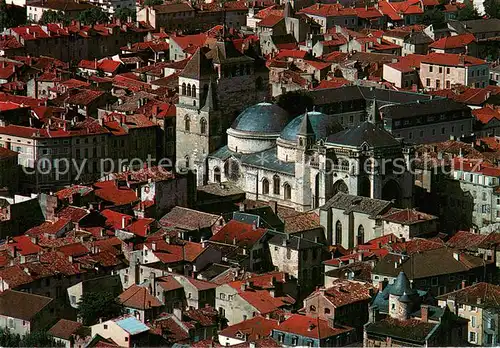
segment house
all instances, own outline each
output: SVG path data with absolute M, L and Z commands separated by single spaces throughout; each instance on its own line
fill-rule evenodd
M 88 279 L 82 281 L 67 288 L 67 293 L 69 300 L 70 305 L 74 308 L 78 308 L 78 304 L 85 293 L 91 292 L 95 289 L 104 288 L 113 293 L 114 295 L 118 296 L 123 290 L 119 275 L 105 275 L 105 276 Z
M 182 230 L 180 238 L 193 241 L 201 241 L 201 239 L 210 239 L 224 224 L 223 216 L 206 213 L 199 211 L 179 206 L 175 206 L 172 210 L 161 218 L 159 222 L 164 227 L 174 227 Z
M 434 52 L 429 54 L 421 60 L 420 69 L 420 78 L 421 84 L 425 89 L 430 90 L 448 89 L 453 85 L 461 85 L 473 87 L 486 87 L 489 83 L 489 65 L 483 60 L 465 55 L 445 53 L 438 53 Z
M 430 51 L 438 53 L 460 54 L 472 56 L 477 58 L 478 51 L 477 47 L 476 40 L 473 34 L 469 33 L 452 36 L 442 38 L 436 41 L 429 45 Z
M 219 332 L 218 337 L 219 343 L 225 346 L 232 346 L 247 342 L 252 342 L 263 337 L 267 337 L 271 335 L 273 329 L 277 328 L 279 321 L 275 319 L 269 319 L 259 315 L 236 324 L 227 327 Z
M 178 3 L 172 3 L 160 5 L 146 6 L 137 12 L 137 20 L 148 24 L 157 30 L 163 28 L 168 31 L 179 29 L 183 29 L 187 30 L 195 27 L 196 23 L 194 21 L 195 15 L 196 13 L 194 8 L 187 2 L 182 2 Z
M 277 234 L 269 240 L 269 248 L 271 257 L 271 261 L 274 267 L 279 271 L 287 273 L 296 278 L 301 287 L 301 295 L 309 294 L 309 291 L 322 282 L 321 272 L 322 268 L 321 264 L 323 260 L 323 245 L 319 243 L 295 235 L 285 234 Z
M 421 294 L 412 287 L 404 272 L 400 272 L 394 283 L 381 289 L 370 308 L 369 322 L 364 327 L 364 347 L 376 347 L 382 344 L 389 346 L 460 346 L 466 344 L 466 330 L 467 320 L 460 318 L 447 308 L 442 308 L 429 305 L 422 301 Z
M 248 255 L 248 269 L 251 270 L 268 269 L 270 265 L 269 260 L 269 252 L 266 244 L 271 236 L 267 229 L 258 227 L 255 223 L 250 223 L 242 222 L 233 219 L 226 224 L 209 239 L 210 245 L 216 247 L 216 245 L 222 246 L 227 245 L 241 248 L 244 255 Z
M 212 43 L 215 41 L 203 32 L 199 34 L 186 35 L 182 35 L 171 36 L 169 42 L 169 52 L 170 60 L 175 62 L 183 60 L 190 57 L 195 53 L 198 48 L 203 47 L 207 43 Z
M 343 8 L 343 6 L 339 4 L 329 4 L 317 3 L 313 5 L 302 9 L 299 13 L 301 13 L 312 19 L 321 26 L 321 32 L 326 33 L 328 29 L 333 28 L 337 25 L 351 29 L 356 29 L 358 26 L 358 16 L 356 10 L 351 8 Z
M 27 19 L 31 22 L 35 23 L 42 19 L 43 13 L 47 11 L 53 11 L 61 13 L 67 20 L 73 19 L 77 19 L 80 14 L 84 11 L 94 8 L 94 6 L 88 3 L 84 2 L 80 2 L 74 1 L 70 2 L 63 0 L 44 0 L 42 1 L 38 1 L 30 2 L 28 7 L 26 5 L 27 15 Z
M 133 347 L 139 344 L 148 344 L 148 335 L 150 328 L 133 316 L 124 316 L 121 317 L 101 322 L 92 326 L 91 327 L 91 333 L 92 337 L 98 335 L 106 339 L 110 339 L 121 347 Z
M 354 328 L 357 332 L 354 332 L 356 341 L 361 341 L 363 336 L 363 326 L 368 320 L 368 307 L 372 298 L 373 292 L 371 285 L 345 279 L 339 279 L 332 282 L 328 288 L 321 287 L 304 299 L 304 311 L 307 316 L 327 321 L 332 320 L 335 326 L 339 325 L 344 326 L 346 325 Z
M 0 327 L 3 329 L 8 329 L 11 333 L 23 336 L 32 332 L 45 330 L 50 323 L 56 318 L 53 305 L 53 298 L 8 289 L 0 293 Z
M 427 290 L 434 295 L 440 295 L 446 293 L 450 290 L 459 288 L 464 280 L 470 283 L 492 279 L 495 267 L 494 262 L 485 260 L 481 257 L 474 256 L 455 250 L 443 246 L 443 247 L 426 250 L 408 255 L 404 255 L 397 253 L 390 253 L 380 259 L 375 265 L 372 271 L 372 279 L 374 286 L 386 280 L 390 283 L 393 283 L 402 271 L 411 280 L 415 289 L 422 290 Z
M 426 56 L 423 55 L 411 54 L 400 58 L 398 62 L 389 63 L 383 64 L 383 79 L 391 83 L 395 86 L 399 88 L 406 88 L 408 89 L 419 85 L 420 81 L 418 72 L 420 68 L 420 64 L 421 60 Z
M 498 324 L 500 319 L 499 315 L 500 293 L 500 286 L 483 282 L 480 282 L 442 295 L 437 298 L 441 307 L 446 307 L 455 314 L 463 318 L 468 320 L 468 329 L 467 338 L 470 345 L 474 344 L 482 346 L 494 346 L 498 345 L 498 333 L 499 329 Z
M 83 324 L 78 322 L 65 319 L 61 319 L 46 332 L 53 337 L 55 341 L 62 344 L 67 348 L 77 347 L 90 341 L 90 329 L 83 326 Z
M 98 75 L 102 74 L 106 77 L 111 77 L 117 74 L 122 65 L 120 61 L 109 59 L 103 59 L 99 60 L 95 59 L 94 61 L 85 60 L 81 60 L 78 65 L 78 73 L 83 76 Z
M 320 208 L 320 218 L 321 224 L 325 227 L 326 239 L 329 244 L 334 244 L 341 245 L 346 248 L 351 248 L 356 245 L 363 244 L 365 240 L 370 240 L 383 234 L 382 227 L 377 217 L 388 211 L 391 207 L 391 202 L 382 200 L 373 199 L 366 197 L 350 195 L 342 193 L 338 193 Z
M 251 277 L 243 280 L 235 280 L 225 284 L 219 285 L 216 290 L 216 307 L 221 315 L 227 319 L 229 325 L 233 325 L 247 320 L 258 315 L 276 317 L 273 313 L 291 309 L 291 306 L 295 303 L 295 299 L 289 294 L 297 294 L 297 282 L 281 272 L 271 272 L 263 275 Z
M 407 240 L 426 235 L 432 235 L 438 233 L 438 217 L 411 209 L 402 209 L 392 208 L 382 216 L 384 235 L 393 234 L 400 238 L 403 238 Z
M 151 294 L 146 287 L 133 284 L 127 289 L 119 295 L 118 299 L 123 306 L 126 314 L 127 313 L 134 316 L 142 322 L 145 323 L 154 319 L 161 312 L 162 304 L 155 296 L 155 293 Z
M 327 320 L 320 319 L 298 314 L 291 314 L 272 331 L 272 338 L 282 345 L 287 346 L 327 347 L 340 347 L 348 345 L 355 342 L 354 328 L 345 326 L 335 325 L 331 319 Z

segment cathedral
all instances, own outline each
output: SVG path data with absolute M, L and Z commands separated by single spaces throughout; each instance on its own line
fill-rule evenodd
M 310 111 L 290 120 L 288 113 L 278 106 L 270 103 L 258 103 L 242 112 L 227 131 L 227 145 L 209 154 L 208 159 L 209 182 L 233 181 L 247 194 L 247 198 L 266 201 L 274 200 L 280 204 L 302 211 L 318 208 L 338 192 L 394 201 L 395 206 L 408 207 L 412 205 L 412 197 L 413 177 L 410 171 L 411 159 L 413 155 L 412 148 L 405 145 L 376 123 L 375 115 L 353 128 L 345 129 L 331 116 L 317 111 Z
M 393 201 L 396 206 L 411 207 L 413 179 L 409 169 L 413 153 L 411 148 L 382 128 L 376 100 L 367 101 L 365 110 L 354 112 L 361 120 L 353 127 L 345 129 L 338 121 L 337 115 L 312 110 L 293 118 L 281 107 L 264 101 L 267 93 L 268 77 L 265 69 L 260 70 L 256 59 L 237 50 L 231 41 L 219 40 L 213 46 L 198 49 L 179 77 L 179 99 L 176 117 L 176 157 L 178 169 L 188 168 L 196 172 L 197 186 L 215 182 L 231 181 L 245 191 L 248 199 L 271 201 L 302 211 L 318 208 L 338 192 Z M 343 115 L 348 109 L 339 112 Z

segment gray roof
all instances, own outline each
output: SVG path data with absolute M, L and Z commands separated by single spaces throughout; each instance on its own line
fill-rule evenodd
M 263 133 L 280 133 L 289 121 L 289 114 L 282 108 L 275 104 L 263 102 L 247 108 L 236 118 L 231 127 L 236 130 L 248 132 Z
M 440 98 L 434 98 L 430 100 L 423 100 L 416 102 L 401 104 L 397 104 L 382 106 L 379 111 L 383 114 L 383 118 L 398 119 L 415 117 L 432 114 L 462 111 L 470 111 L 469 107 L 463 104 L 450 99 Z
M 409 281 L 404 272 L 401 271 L 396 279 L 394 283 L 391 287 L 389 293 L 393 295 L 400 296 L 406 295 L 407 297 L 416 294 L 416 290 L 411 288 L 410 282 Z
M 317 243 L 313 241 L 307 239 L 292 235 L 279 233 L 270 239 L 268 243 L 272 245 L 282 246 L 286 240 L 286 245 L 287 247 L 295 250 L 299 250 L 317 248 L 321 248 L 322 244 Z
M 328 137 L 326 142 L 330 143 L 349 146 L 360 147 L 365 143 L 372 148 L 389 147 L 396 146 L 400 147 L 401 143 L 390 133 L 381 127 L 371 122 L 366 121 L 352 128 L 339 132 Z
M 252 167 L 256 167 L 291 175 L 295 175 L 295 162 L 284 162 L 278 159 L 277 154 L 277 149 L 276 147 L 256 153 L 246 154 L 237 153 L 232 151 L 225 145 L 209 155 L 212 158 L 217 158 L 224 161 L 232 157 L 238 159 L 241 163 Z
M 481 19 L 465 21 L 462 21 L 461 24 L 464 25 L 466 30 L 474 34 L 477 33 L 496 32 L 500 32 L 500 19 L 494 18 L 488 19 Z
M 410 37 L 405 40 L 405 43 L 409 43 L 418 45 L 419 44 L 428 44 L 433 42 L 432 38 L 431 38 L 426 34 L 423 32 L 414 32 L 416 33 L 412 33 Z
M 325 139 L 331 134 L 337 133 L 344 128 L 336 121 L 335 117 L 324 114 L 316 111 L 307 112 L 308 124 L 307 132 L 313 132 L 316 140 Z M 296 141 L 297 139 L 297 135 L 301 130 L 301 128 L 305 114 L 302 114 L 291 121 L 283 130 L 280 136 L 283 140 Z
M 391 202 L 382 200 L 374 199 L 366 197 L 351 195 L 340 192 L 326 202 L 326 204 L 319 208 L 322 210 L 328 210 L 333 208 L 345 210 L 345 214 L 352 212 L 356 212 L 368 214 L 368 215 L 373 217 L 381 214 L 388 210 L 391 206 Z
M 243 54 L 237 50 L 232 41 L 217 41 L 211 51 L 207 53 L 207 58 L 212 59 L 214 63 L 220 64 L 226 62 L 246 62 L 250 63 L 254 61 L 254 59 Z
M 201 77 L 205 77 L 209 76 L 214 73 L 212 62 L 206 57 L 201 48 L 196 50 L 196 51 L 189 62 L 188 62 L 183 70 L 180 75 L 182 77 L 196 79 L 200 79 Z
M 0 315 L 14 318 L 29 321 L 52 301 L 52 298 L 8 289 L 0 294 Z

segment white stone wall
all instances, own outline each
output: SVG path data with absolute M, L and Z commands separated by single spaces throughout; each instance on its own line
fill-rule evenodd
M 263 151 L 271 148 L 275 145 L 276 139 L 280 134 L 273 134 L 258 136 L 260 135 L 254 135 L 239 131 L 238 131 L 231 128 L 227 130 L 228 138 L 228 148 L 232 151 L 240 153 L 255 153 Z

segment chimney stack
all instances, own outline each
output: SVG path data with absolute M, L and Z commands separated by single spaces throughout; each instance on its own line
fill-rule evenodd
M 428 305 L 421 305 L 421 321 L 424 322 L 428 322 L 429 309 Z
M 128 217 L 124 216 L 122 218 L 121 228 L 124 229 L 125 229 L 125 228 L 127 224 L 127 218 Z

